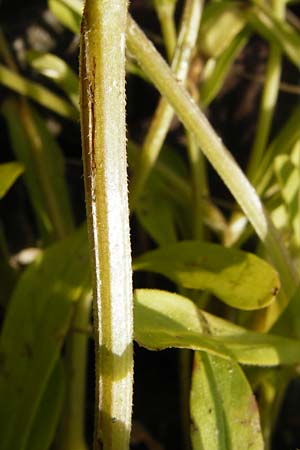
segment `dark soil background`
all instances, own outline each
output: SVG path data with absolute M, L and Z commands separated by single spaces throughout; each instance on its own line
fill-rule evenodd
M 184 450 L 181 433 L 178 370 L 178 352 L 174 350 L 159 352 L 150 352 L 135 346 L 135 376 L 133 450 Z M 245 75 L 260 75 L 264 73 L 268 49 L 266 43 L 255 35 L 238 60 L 219 96 L 207 112 L 211 122 L 242 167 L 245 165 L 255 130 L 261 84 L 248 79 Z M 42 0 L 0 0 L 0 14 L 1 26 L 15 54 L 18 55 L 20 67 L 25 74 L 45 84 L 45 80 L 29 70 L 22 58 L 22 50 L 30 48 L 52 52 L 59 55 L 76 69 L 78 64 L 78 42 L 74 36 L 56 23 L 47 12 L 47 2 Z M 66 173 L 76 218 L 78 224 L 84 220 L 85 214 L 79 126 L 66 121 L 38 107 L 43 115 L 56 131 L 58 140 L 66 156 Z M 35 245 L 37 236 L 32 211 L 21 179 L 0 204 L 0 212 L 5 232 L 8 237 L 11 252 L 15 253 L 25 247 Z M 127 82 L 128 102 L 127 110 L 129 135 L 137 141 L 141 143 L 159 97 L 154 89 L 138 78 L 129 75 Z M 295 380 L 288 390 L 274 436 L 273 450 L 290 450 L 300 447 L 300 380 Z M 146 0 L 131 0 L 131 12 L 147 33 L 159 33 L 159 25 L 157 19 Z M 285 120 L 292 107 L 300 98 L 281 92 L 277 111 L 274 121 L 274 130 L 278 129 Z M 11 161 L 13 157 L 4 121 L 0 116 L 0 162 Z M 219 198 L 232 201 L 216 174 L 210 168 L 210 182 L 213 195 Z M 87 411 L 87 434 L 92 437 L 93 409 L 93 375 L 89 381 Z M 132 224 L 133 253 L 138 254 L 150 242 L 138 232 L 134 218 Z M 299 73 L 285 60 L 282 78 L 287 83 L 299 83 Z M 179 144 L 182 133 L 181 126 L 175 124 L 168 138 L 173 145 Z M 136 286 L 149 286 L 151 280 L 140 277 L 135 279 Z M 0 102 L 10 93 L 0 85 Z M 90 359 L 90 373 L 94 374 L 93 365 L 93 351 L 91 342 Z

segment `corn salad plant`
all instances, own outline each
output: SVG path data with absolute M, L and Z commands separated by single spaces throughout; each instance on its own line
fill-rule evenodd
M 300 127 L 299 83 L 284 82 L 288 70 L 298 79 L 300 56 L 300 23 L 297 17 L 297 2 L 285 0 L 230 1 L 226 0 L 131 0 L 48 0 L 47 13 L 58 30 L 66 29 L 79 49 L 78 71 L 57 54 L 28 48 L 21 58 L 7 38 L 5 29 L 0 31 L 0 81 L 4 93 L 0 108 L 12 153 L 0 163 L 0 198 L 5 212 L 14 192 L 21 192 L 25 207 L 30 207 L 32 238 L 18 238 L 20 251 L 14 252 L 13 235 L 8 228 L 10 215 L 1 217 L 0 230 L 1 271 L 0 398 L 0 450 L 128 450 L 141 443 L 150 450 L 161 447 L 145 430 L 138 434 L 135 422 L 132 428 L 133 398 L 133 343 L 150 351 L 174 348 L 179 382 L 181 445 L 182 450 L 271 450 L 273 436 L 288 387 L 299 375 L 300 349 Z M 259 95 L 254 127 L 247 142 L 247 152 L 240 161 L 235 149 L 227 148 L 212 124 L 216 108 L 223 108 L 232 78 L 238 76 L 252 83 Z M 77 219 L 66 174 L 65 151 L 55 126 L 80 129 L 87 224 Z M 127 109 L 132 111 L 135 86 L 142 85 L 146 98 L 155 89 L 159 96 L 156 108 L 137 131 L 128 120 L 126 136 L 126 74 L 128 81 Z M 251 48 L 266 48 L 263 73 L 248 73 L 240 62 Z M 292 98 L 291 106 L 277 127 L 283 91 Z M 153 31 L 139 25 L 142 10 L 156 25 Z M 93 338 L 95 363 L 90 363 L 88 342 Z M 94 390 L 93 415 L 86 390 Z M 215 192 L 213 179 L 221 179 L 221 192 Z M 231 134 L 241 133 L 232 126 Z M 132 274 L 138 288 L 133 289 Z

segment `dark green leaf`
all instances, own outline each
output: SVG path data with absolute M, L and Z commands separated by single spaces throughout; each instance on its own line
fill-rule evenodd
M 264 445 L 260 427 L 260 421 L 256 401 L 248 382 L 242 370 L 236 362 L 232 360 L 228 361 L 214 356 L 196 352 L 194 358 L 190 404 L 191 404 L 191 416 L 192 420 L 191 437 L 194 450 L 239 450 L 243 449 L 252 450 L 264 450 Z
M 40 116 L 37 112 L 24 103 L 20 104 L 13 100 L 6 100 L 2 107 L 7 122 L 14 151 L 19 160 L 24 164 L 26 170 L 24 175 L 30 198 L 34 208 L 41 233 L 46 241 L 51 241 L 53 238 L 62 237 L 72 230 L 73 226 L 73 222 L 64 173 L 64 163 L 61 150 Z
M 50 378 L 40 403 L 37 412 L 28 440 L 26 450 L 48 450 L 52 442 L 58 423 L 63 404 L 65 383 L 63 367 L 63 364 L 60 360 L 56 365 Z
M 0 396 L 1 400 L 0 419 L 1 450 L 21 450 L 25 449 L 34 418 L 51 374 L 58 359 L 60 351 L 72 317 L 76 302 L 90 289 L 89 268 L 89 259 L 86 230 L 84 228 L 46 250 L 37 261 L 23 273 L 14 291 L 8 309 L 0 338 Z
M 9 163 L 5 163 L 0 165 L 0 199 L 4 197 L 7 192 L 14 183 L 17 178 L 23 173 L 24 169 L 23 165 L 19 163 L 15 162 L 11 162 Z

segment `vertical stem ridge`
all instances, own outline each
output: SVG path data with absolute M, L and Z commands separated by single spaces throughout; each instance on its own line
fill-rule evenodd
M 81 40 L 81 119 L 86 198 L 90 246 L 93 272 L 95 340 L 96 360 L 96 414 L 94 450 L 128 450 L 131 424 L 133 366 L 132 345 L 132 285 L 127 188 L 126 153 L 125 101 L 125 39 L 127 12 L 127 0 L 86 0 L 82 21 Z

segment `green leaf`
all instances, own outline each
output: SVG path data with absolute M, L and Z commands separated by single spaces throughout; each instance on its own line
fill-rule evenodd
M 166 147 L 164 147 L 164 151 L 159 153 L 160 155 L 153 169 L 153 173 L 157 174 L 157 175 L 166 192 L 179 204 L 183 206 L 191 200 L 192 192 L 187 177 L 188 176 L 182 162 L 170 151 L 166 152 Z M 140 151 L 138 147 L 134 142 L 129 140 L 128 143 L 128 164 L 133 173 L 136 168 L 137 160 Z
M 135 339 L 140 345 L 153 350 L 160 350 L 172 347 L 201 350 L 226 359 L 233 358 L 243 364 L 262 366 L 275 366 L 281 364 L 294 364 L 300 362 L 300 349 L 299 340 L 283 338 L 249 331 L 197 308 L 192 301 L 184 297 L 164 291 L 141 289 L 134 292 L 135 317 Z
M 254 176 L 254 184 L 260 194 L 264 193 L 270 182 L 274 174 L 273 167 L 273 161 L 278 154 L 290 153 L 291 148 L 300 137 L 300 130 L 299 123 L 300 109 L 298 105 L 296 105 L 286 122 L 279 132 L 267 148 L 261 163 Z
M 256 401 L 248 382 L 242 370 L 234 360 L 228 361 L 196 351 L 194 358 L 191 393 L 190 399 L 192 424 L 191 431 L 191 437 L 194 450 L 218 450 L 222 449 L 233 450 L 249 449 L 254 450 L 264 450 L 264 445 L 260 425 L 260 420 Z
M 52 80 L 65 92 L 72 102 L 75 107 L 79 108 L 79 81 L 77 76 L 65 61 L 55 55 L 42 53 L 34 51 L 29 51 L 27 54 L 27 58 L 32 67 L 37 71 L 48 78 Z
M 200 50 L 208 57 L 212 57 L 216 58 L 226 51 L 231 44 L 233 40 L 242 30 L 245 26 L 246 22 L 246 16 L 239 2 L 222 2 L 218 3 L 209 3 L 207 7 L 204 10 L 203 17 L 198 39 Z
M 190 203 L 178 190 L 174 190 L 168 179 L 166 179 L 162 173 L 156 170 L 156 164 L 139 198 L 135 209 L 139 220 L 142 225 L 152 238 L 160 245 L 176 242 L 177 238 L 176 228 L 182 228 L 180 221 L 182 222 L 182 216 L 186 219 L 189 215 L 189 211 Z M 187 169 L 185 164 L 182 158 L 174 152 L 174 149 L 164 146 L 158 158 L 157 164 L 165 166 L 177 179 L 186 186 L 189 185 Z
M 63 364 L 60 360 L 56 365 L 50 378 L 40 403 L 35 417 L 26 448 L 26 450 L 48 450 L 53 440 L 58 423 L 63 404 L 64 397 L 65 381 L 63 368 Z
M 150 189 L 145 188 L 137 203 L 136 209 L 136 213 L 141 224 L 155 242 L 159 245 L 163 245 L 166 243 L 171 243 L 176 242 L 176 233 L 174 219 L 174 215 L 171 200 L 158 189 L 151 184 L 152 188 Z
M 43 395 L 60 353 L 74 311 L 75 305 L 82 295 L 86 295 L 90 288 L 89 259 L 86 228 L 82 228 L 72 235 L 47 249 L 22 275 L 14 291 L 8 308 L 0 338 L 0 424 L 1 450 L 22 450 L 26 448 L 31 428 Z
M 73 0 L 73 4 L 74 8 L 72 8 L 67 4 L 69 3 L 62 0 L 48 0 L 48 6 L 51 12 L 56 16 L 59 21 L 71 31 L 76 34 L 79 34 L 80 28 L 81 17 L 79 11 L 77 11 L 81 5 L 79 1 Z
M 209 60 L 208 65 L 212 64 L 212 68 L 209 73 L 205 78 L 200 88 L 200 99 L 202 107 L 207 107 L 214 99 L 221 89 L 233 63 L 248 41 L 250 32 L 246 29 L 237 35 L 223 53 L 215 60 Z
M 9 131 L 13 146 L 13 149 L 18 159 L 23 163 L 26 170 L 24 175 L 25 181 L 36 215 L 41 234 L 46 242 L 58 237 L 59 238 L 63 237 L 73 229 L 73 222 L 72 215 L 64 173 L 64 163 L 61 150 L 40 116 L 34 109 L 23 103 L 19 103 L 12 99 L 7 99 L 2 106 L 2 110 L 8 125 Z
M 293 64 L 298 68 L 300 59 L 300 33 L 288 23 L 273 17 L 272 10 L 262 5 L 257 5 L 249 10 L 248 18 L 249 22 L 254 29 L 256 31 L 264 38 L 269 41 L 277 44 L 288 57 Z
M 19 163 L 15 162 L 11 162 L 9 163 L 5 163 L 0 165 L 0 199 L 4 197 L 7 192 L 14 183 L 19 176 L 23 173 L 24 169 L 23 165 Z
M 163 275 L 185 288 L 206 290 L 215 295 L 228 305 L 239 309 L 250 310 L 262 308 L 270 304 L 274 299 L 279 289 L 280 284 L 277 272 L 268 263 L 254 255 L 239 250 L 226 248 L 219 245 L 198 241 L 183 241 L 146 253 L 134 260 L 133 268 L 137 271 L 148 271 L 158 273 Z
M 0 84 L 2 84 L 8 88 L 22 95 L 26 96 L 45 107 L 53 111 L 57 114 L 73 121 L 78 121 L 78 111 L 69 102 L 54 94 L 49 90 L 39 84 L 25 78 L 11 70 L 0 64 Z
M 290 156 L 286 155 L 280 155 L 275 159 L 274 166 L 276 175 L 283 200 L 288 214 L 289 224 L 293 231 L 293 235 L 298 248 L 300 245 L 300 169 L 299 165 L 295 164 Z M 297 157 L 298 161 L 300 161 L 300 157 Z M 298 152 L 300 156 L 300 149 Z

